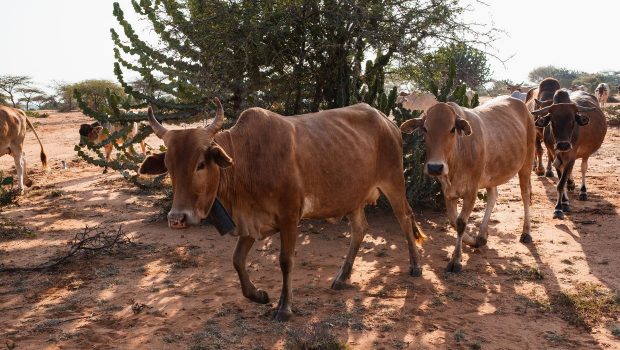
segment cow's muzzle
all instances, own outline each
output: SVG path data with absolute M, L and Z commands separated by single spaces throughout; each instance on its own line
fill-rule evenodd
M 170 228 L 177 229 L 182 229 L 187 228 L 187 218 L 185 213 L 174 213 L 170 212 L 168 215 L 168 223 Z
M 555 146 L 555 149 L 560 152 L 564 152 L 568 151 L 572 149 L 572 146 L 571 142 L 563 141 L 559 141 L 561 142 L 557 142 Z
M 427 163 L 426 167 L 428 175 L 433 176 L 438 176 L 443 175 L 444 171 L 444 164 L 440 163 Z

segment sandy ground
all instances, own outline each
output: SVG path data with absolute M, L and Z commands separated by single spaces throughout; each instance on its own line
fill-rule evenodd
M 294 316 L 288 324 L 277 324 L 269 317 L 279 294 L 281 279 L 277 258 L 280 244 L 277 237 L 256 244 L 249 258 L 249 270 L 255 284 L 269 292 L 272 302 L 267 305 L 256 305 L 243 297 L 231 259 L 235 238 L 220 236 L 211 225 L 180 231 L 170 231 L 160 215 L 160 194 L 140 191 L 127 184 L 116 173 L 102 174 L 101 169 L 76 160 L 73 148 L 78 141 L 77 125 L 88 120 L 79 113 L 54 113 L 48 118 L 35 120 L 50 160 L 51 170 L 44 173 L 38 160 L 38 146 L 31 132 L 26 137 L 26 151 L 35 185 L 15 205 L 0 209 L 0 226 L 18 222 L 30 232 L 16 237 L 0 237 L 0 264 L 7 266 L 33 266 L 67 250 L 67 242 L 86 225 L 100 225 L 113 229 L 122 224 L 125 231 L 137 237 L 138 245 L 117 255 L 81 258 L 53 271 L 0 274 L 0 347 L 23 349 L 278 349 L 287 347 L 287 339 L 302 337 L 299 329 L 315 323 L 323 325 L 341 341 L 353 349 L 574 349 L 620 349 L 620 322 L 618 313 L 603 314 L 590 330 L 563 320 L 564 311 L 554 307 L 553 296 L 583 290 L 586 283 L 616 291 L 620 290 L 620 233 L 619 129 L 610 129 L 602 149 L 591 159 L 588 177 L 589 201 L 581 202 L 571 195 L 574 213 L 562 221 L 552 219 L 556 180 L 532 175 L 533 193 L 533 245 L 519 244 L 522 221 L 522 209 L 516 178 L 500 187 L 486 248 L 478 249 L 464 248 L 464 272 L 456 275 L 443 272 L 456 237 L 443 212 L 416 210 L 417 219 L 430 238 L 423 246 L 423 277 L 408 277 L 408 256 L 405 241 L 391 212 L 368 207 L 369 231 L 353 269 L 351 289 L 333 292 L 329 287 L 346 254 L 349 233 L 346 223 L 334 225 L 319 221 L 304 221 L 300 228 L 294 274 Z M 470 231 L 481 222 L 484 203 L 479 201 L 470 224 Z M 12 171 L 12 157 L 0 157 L 0 171 Z M 62 170 L 62 159 L 69 165 Z

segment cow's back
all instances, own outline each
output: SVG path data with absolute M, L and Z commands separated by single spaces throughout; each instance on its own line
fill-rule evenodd
M 522 167 L 527 158 L 532 156 L 528 148 L 533 148 L 535 137 L 535 130 L 532 117 L 524 103 L 517 99 L 510 97 L 498 97 L 484 105 L 471 110 L 464 110 L 472 127 L 472 137 L 477 132 L 481 134 L 479 143 L 474 145 L 473 153 L 479 154 L 480 159 L 477 164 L 472 162 L 472 166 L 482 166 L 480 175 L 479 188 L 496 186 L 504 183 L 514 176 Z
M 585 107 L 592 107 L 597 108 L 591 112 L 580 113 L 589 116 L 589 122 L 587 125 L 579 127 L 579 138 L 577 144 L 577 158 L 581 158 L 586 157 L 599 149 L 602 144 L 606 134 L 607 128 L 607 124 L 606 119 L 595 96 L 582 91 L 575 91 L 570 94 L 570 99 L 578 105 Z
M 253 108 L 242 113 L 236 125 L 230 129 L 230 141 L 226 141 L 224 136 L 217 136 L 219 144 L 233 143 L 234 173 L 244 177 L 241 185 L 244 189 L 244 195 L 259 201 L 270 196 L 283 196 L 282 200 L 293 206 L 301 205 L 304 217 L 329 217 L 345 215 L 378 194 L 376 188 L 387 173 L 402 172 L 402 139 L 399 129 L 377 110 L 365 104 L 357 105 L 291 117 L 283 117 L 267 110 Z M 271 204 L 263 202 L 262 206 Z

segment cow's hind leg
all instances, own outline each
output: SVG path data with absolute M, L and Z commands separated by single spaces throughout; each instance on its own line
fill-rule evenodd
M 534 166 L 535 172 L 538 176 L 542 176 L 545 175 L 545 169 L 542 162 L 543 154 L 542 140 L 541 138 L 537 136 L 535 146 L 536 146 L 535 157 L 535 164 Z
M 579 200 L 584 201 L 588 200 L 586 185 L 586 174 L 588 166 L 588 159 L 587 157 L 582 159 L 581 167 L 582 183 L 581 190 L 580 188 Z
M 381 190 L 387 197 L 404 234 L 407 241 L 410 259 L 410 267 L 409 274 L 414 277 L 418 277 L 422 275 L 421 258 L 416 243 L 422 243 L 425 237 L 422 231 L 418 226 L 415 220 L 415 216 L 405 197 L 405 193 L 403 180 L 395 182 L 403 185 L 392 188 L 381 188 Z
M 292 315 L 292 310 L 291 306 L 292 300 L 292 284 L 291 275 L 294 264 L 294 257 L 295 245 L 298 232 L 297 229 L 298 221 L 291 221 L 289 222 L 280 223 L 280 234 L 281 242 L 280 257 L 279 257 L 283 280 L 283 285 L 277 309 L 274 315 L 274 320 L 281 322 L 287 321 Z
M 472 247 L 481 247 L 487 244 L 488 232 L 488 225 L 492 211 L 496 202 L 497 196 L 497 187 L 486 188 L 487 196 L 487 203 L 485 213 L 479 230 L 479 234 L 475 237 L 475 241 Z M 528 172 L 529 175 L 529 169 Z
M 521 169 L 518 174 L 519 178 L 519 182 L 521 193 L 522 201 L 524 209 L 524 218 L 523 229 L 522 234 L 520 238 L 520 242 L 525 243 L 532 243 L 531 230 L 530 212 L 531 198 L 531 181 L 529 171 L 524 171 L 527 169 Z
M 472 211 L 474 207 L 476 196 L 476 192 L 466 194 L 463 199 L 463 205 L 461 211 L 457 220 L 457 236 L 455 248 L 449 263 L 448 264 L 446 270 L 449 272 L 454 272 L 456 273 L 462 271 L 462 244 L 468 220 Z
M 17 182 L 19 192 L 22 193 L 24 192 L 24 184 L 28 187 L 32 186 L 32 181 L 28 177 L 27 173 L 26 164 L 25 154 L 19 146 L 15 145 L 11 147 L 12 154 L 13 154 L 16 172 Z
M 256 288 L 249 278 L 249 275 L 246 269 L 246 259 L 249 251 L 255 242 L 254 238 L 248 237 L 239 237 L 234 253 L 233 260 L 233 264 L 238 274 L 242 290 L 243 295 L 252 301 L 264 304 L 269 302 L 268 294 L 264 291 Z
M 346 282 L 350 277 L 353 264 L 368 227 L 363 207 L 364 206 L 358 208 L 349 215 L 351 230 L 351 240 L 348 252 L 340 271 L 333 282 L 331 288 L 336 290 L 343 289 L 347 286 Z

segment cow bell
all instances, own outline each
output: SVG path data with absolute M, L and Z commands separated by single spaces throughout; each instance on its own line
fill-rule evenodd
M 211 222 L 222 236 L 226 234 L 232 234 L 236 226 L 224 207 L 216 197 L 208 217 L 209 222 Z

